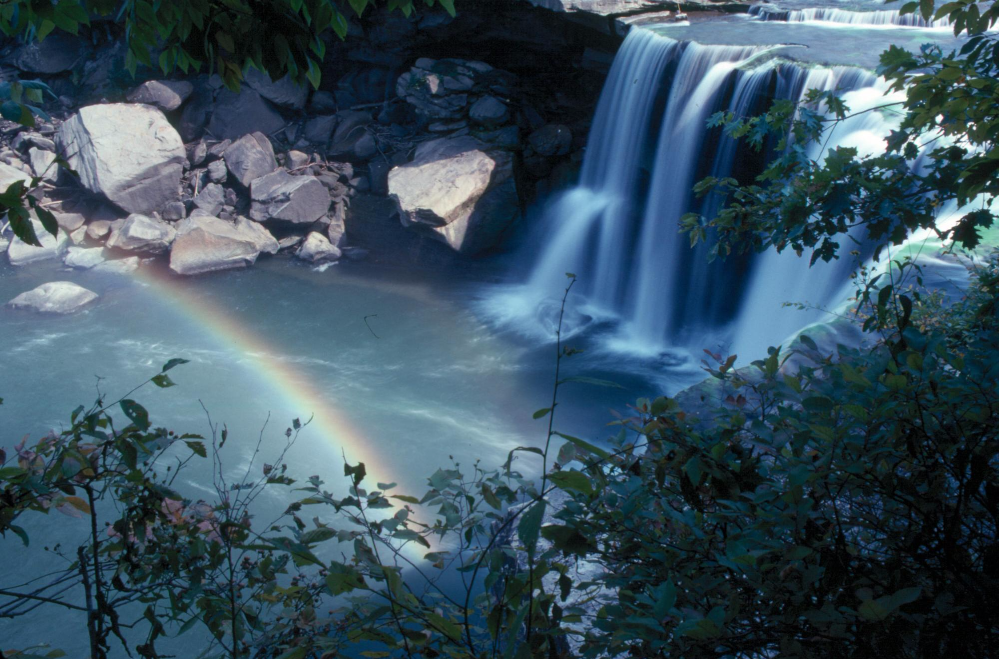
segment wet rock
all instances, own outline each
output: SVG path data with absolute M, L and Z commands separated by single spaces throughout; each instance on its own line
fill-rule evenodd
M 35 262 L 57 258 L 65 251 L 69 242 L 69 237 L 65 231 L 59 230 L 55 236 L 46 231 L 40 221 L 33 219 L 31 221 L 36 236 L 41 244 L 40 247 L 29 245 L 16 236 L 11 239 L 7 249 L 8 259 L 12 265 L 19 266 Z
M 332 244 L 327 237 L 318 232 L 310 232 L 296 252 L 296 257 L 302 260 L 317 264 L 336 260 L 340 258 L 341 254 L 340 250 Z
M 349 260 L 354 261 L 360 261 L 366 259 L 369 254 L 369 250 L 361 247 L 353 246 L 346 246 L 341 249 L 343 256 Z
M 87 269 L 92 268 L 104 262 L 103 248 L 99 247 L 92 248 L 74 247 L 68 247 L 63 263 L 68 267 L 80 269 Z
M 499 126 L 506 122 L 510 117 L 509 108 L 501 101 L 492 95 L 488 95 L 482 97 L 473 104 L 469 110 L 469 118 L 474 122 L 489 127 Z
M 244 78 L 245 84 L 257 92 L 266 99 L 279 106 L 297 110 L 301 110 L 305 107 L 308 94 L 307 86 L 295 83 L 290 77 L 286 76 L 276 81 L 271 80 L 268 74 L 251 67 L 247 71 Z
M 131 213 L 146 213 L 161 209 L 166 204 L 180 199 L 180 181 L 186 160 L 186 154 L 181 138 L 159 110 L 146 105 L 134 104 L 107 104 L 84 107 L 59 127 L 57 141 L 69 164 L 79 175 L 80 182 L 89 190 L 103 195 L 114 204 Z
M 194 204 L 199 208 L 205 212 L 212 215 L 217 215 L 222 209 L 225 204 L 225 190 L 219 185 L 215 183 L 208 183 L 199 193 L 194 199 Z
M 176 236 L 176 231 L 172 225 L 164 221 L 133 212 L 121 224 L 114 223 L 109 237 L 106 243 L 106 247 L 116 249 L 154 254 L 165 253 Z
M 231 174 L 245 187 L 249 187 L 252 181 L 272 172 L 278 168 L 272 144 L 264 134 L 259 132 L 254 132 L 241 138 L 227 147 L 222 155 Z
M 179 274 L 191 275 L 227 269 L 246 267 L 253 264 L 261 253 L 276 253 L 280 245 L 263 226 L 241 217 L 231 222 L 214 217 L 196 210 L 190 217 L 178 224 L 178 235 L 170 252 L 170 269 Z
M 138 256 L 133 256 L 114 260 L 108 260 L 93 267 L 91 271 L 109 274 L 118 274 L 120 275 L 129 274 L 137 270 L 140 264 L 140 260 Z
M 293 176 L 284 170 L 278 170 L 252 181 L 250 189 L 252 202 L 249 216 L 256 221 L 279 220 L 295 223 L 311 223 L 324 216 L 329 209 L 331 198 L 325 186 L 313 176 Z
M 226 138 L 235 139 L 254 132 L 260 132 L 268 135 L 276 132 L 284 127 L 285 123 L 279 112 L 272 107 L 258 92 L 245 86 L 239 93 L 224 89 L 219 92 L 207 128 L 208 132 L 218 138 Z
M 471 137 L 433 139 L 420 145 L 412 162 L 392 169 L 388 175 L 388 192 L 397 204 L 403 224 L 424 231 L 463 254 L 475 254 L 496 245 L 502 234 L 519 215 L 519 200 L 513 176 L 512 155 L 503 151 L 489 151 L 485 145 Z
M 535 152 L 544 157 L 568 155 L 572 145 L 572 133 L 568 127 L 558 124 L 549 124 L 531 133 L 528 138 L 528 142 Z
M 151 80 L 144 83 L 127 94 L 128 102 L 151 105 L 168 112 L 178 109 L 194 90 L 194 85 L 187 81 L 163 81 Z
M 44 284 L 32 290 L 21 294 L 8 302 L 8 306 L 17 309 L 24 309 L 42 313 L 65 314 L 73 313 L 97 299 L 97 294 L 72 282 L 58 281 Z

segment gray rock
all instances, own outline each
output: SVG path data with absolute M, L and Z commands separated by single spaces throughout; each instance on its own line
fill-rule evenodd
M 93 267 L 91 271 L 109 274 L 117 274 L 122 275 L 131 273 L 138 269 L 140 264 L 140 260 L 138 256 L 133 256 L 114 260 L 108 260 Z
M 210 180 L 214 183 L 224 183 L 227 178 L 227 166 L 225 162 L 221 160 L 212 161 L 208 166 L 208 175 Z
M 51 140 L 37 133 L 23 131 L 15 136 L 11 141 L 10 145 L 12 149 L 23 152 L 32 147 L 36 147 L 45 151 L 55 151 L 55 143 Z
M 340 248 L 345 241 L 345 204 L 341 201 L 335 202 L 333 211 L 329 215 L 329 223 L 326 228 L 326 234 L 331 244 L 335 247 Z
M 29 245 L 16 236 L 11 239 L 7 249 L 8 259 L 12 265 L 19 266 L 39 261 L 57 258 L 64 252 L 69 242 L 69 237 L 65 231 L 59 230 L 55 236 L 46 231 L 39 221 L 32 218 L 31 222 L 36 236 L 41 244 L 40 247 Z
M 176 201 L 166 205 L 163 210 L 162 214 L 163 220 L 174 221 L 182 219 L 186 216 L 186 207 L 184 203 L 180 201 Z
M 327 237 L 318 232 L 311 232 L 297 250 L 295 256 L 300 259 L 312 263 L 322 263 L 336 260 L 340 258 L 341 254 L 340 250 L 329 241 Z
M 202 136 L 214 108 L 214 91 L 203 78 L 196 79 L 194 92 L 184 104 L 177 122 L 177 129 L 185 142 L 193 142 Z
M 266 136 L 259 132 L 254 132 L 241 138 L 226 148 L 222 155 L 229 170 L 232 174 L 243 186 L 248 187 L 253 180 L 272 172 L 277 168 L 277 164 L 272 144 Z
M 110 234 L 113 221 L 105 220 L 97 220 L 92 222 L 87 226 L 86 235 L 88 239 L 95 241 L 103 241 Z
M 42 313 L 67 314 L 74 313 L 84 306 L 97 299 L 97 294 L 72 282 L 58 281 L 44 284 L 32 290 L 21 294 L 8 302 L 8 306 L 13 308 L 29 310 Z
M 84 49 L 82 41 L 74 35 L 64 32 L 56 31 L 41 41 L 33 41 L 17 49 L 14 58 L 14 62 L 18 69 L 32 73 L 45 74 L 51 75 L 65 72 L 74 68 L 84 54 Z
M 496 245 L 502 234 L 519 215 L 519 200 L 513 176 L 512 155 L 505 151 L 489 152 L 483 144 L 470 137 L 438 139 L 421 144 L 412 162 L 392 169 L 388 175 L 388 192 L 397 204 L 403 224 L 426 232 L 462 254 L 475 254 Z
M 207 159 L 212 160 L 222 158 L 225 151 L 234 142 L 230 139 L 225 139 L 215 142 L 212 146 L 207 149 Z
M 181 138 L 159 110 L 142 104 L 108 104 L 84 107 L 59 127 L 57 141 L 69 164 L 79 175 L 81 183 L 92 192 L 99 193 L 124 210 L 131 213 L 149 213 L 180 199 L 180 180 L 187 157 Z
M 281 239 L 279 242 L 279 251 L 284 251 L 296 247 L 302 243 L 305 238 L 302 236 L 293 235 Z
M 268 74 L 251 67 L 247 71 L 244 77 L 244 81 L 248 86 L 256 91 L 263 97 L 279 106 L 297 110 L 301 110 L 305 107 L 308 94 L 308 87 L 294 82 L 290 77 L 286 76 L 276 81 L 271 80 Z
M 83 214 L 75 212 L 71 212 L 55 209 L 50 209 L 60 227 L 67 231 L 67 233 L 71 233 L 81 228 L 86 223 L 86 218 Z
M 489 131 L 484 131 L 477 133 L 477 137 L 481 140 L 489 143 L 499 148 L 513 150 L 517 149 L 520 145 L 520 129 L 515 125 L 509 125 L 501 128 Z
M 252 181 L 250 189 L 252 202 L 249 216 L 256 221 L 279 220 L 295 223 L 312 223 L 327 214 L 331 200 L 329 192 L 316 177 L 306 175 L 294 177 L 284 170 L 278 170 Z
M 510 116 L 509 109 L 503 102 L 491 95 L 486 95 L 476 101 L 469 110 L 469 118 L 474 122 L 489 127 L 499 126 L 506 122 Z
M 133 213 L 120 223 L 113 223 L 111 233 L 106 243 L 106 247 L 116 249 L 154 254 L 165 253 L 176 236 L 176 231 L 173 226 L 164 221 L 155 219 L 141 214 Z
M 127 94 L 128 101 L 134 103 L 140 103 L 154 106 L 164 111 L 168 112 L 178 109 L 194 90 L 194 85 L 187 81 L 161 81 L 151 80 L 144 83 Z
M 58 180 L 61 172 L 61 168 L 55 164 L 56 154 L 50 151 L 42 150 L 36 147 L 29 148 L 29 158 L 31 167 L 36 176 L 47 182 L 55 184 Z
M 90 269 L 106 261 L 103 255 L 104 250 L 100 247 L 90 248 L 77 247 L 69 247 L 63 261 L 66 266 L 81 269 Z
M 286 154 L 286 167 L 289 169 L 297 169 L 302 168 L 308 165 L 310 161 L 310 156 L 302 151 L 292 150 Z
M 354 144 L 353 149 L 354 156 L 360 160 L 368 160 L 378 154 L 378 148 L 374 136 L 365 131 L 359 140 Z
M 373 122 L 373 116 L 369 112 L 351 111 L 343 111 L 336 115 L 338 121 L 329 150 L 331 156 L 345 155 L 352 153 L 355 145 L 366 133 L 364 127 Z
M 546 157 L 566 155 L 571 150 L 572 138 L 571 130 L 566 126 L 558 124 L 549 124 L 531 133 L 528 139 L 528 143 L 538 154 Z
M 262 252 L 274 254 L 279 250 L 279 244 L 263 226 L 241 217 L 233 223 L 196 211 L 190 217 L 180 223 L 178 236 L 172 247 L 170 257 L 170 268 L 178 274 L 191 275 L 227 269 L 245 267 L 254 263 Z
M 4 191 L 12 184 L 16 181 L 23 181 L 26 185 L 30 183 L 31 176 L 17 168 L 11 166 L 7 164 L 0 162 L 0 191 Z
M 326 91 L 315 91 L 309 103 L 309 111 L 312 113 L 321 114 L 334 113 L 336 109 L 336 103 L 334 95 L 330 92 Z
M 217 215 L 222 209 L 225 204 L 225 190 L 219 185 L 215 183 L 208 183 L 199 193 L 194 199 L 194 203 L 198 208 L 211 215 Z
M 304 139 L 315 144 L 326 144 L 332 135 L 337 123 L 337 117 L 334 115 L 320 115 L 307 121 L 304 128 Z
M 226 89 L 219 92 L 206 130 L 217 138 L 226 138 L 235 139 L 257 131 L 268 135 L 276 132 L 284 127 L 285 121 L 277 111 L 256 91 L 245 86 L 238 94 Z

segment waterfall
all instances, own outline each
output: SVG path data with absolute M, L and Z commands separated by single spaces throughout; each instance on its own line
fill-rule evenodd
M 749 14 L 755 16 L 760 20 L 796 23 L 829 23 L 841 25 L 922 28 L 948 28 L 951 22 L 945 17 L 935 21 L 927 21 L 917 13 L 902 15 L 896 10 L 855 11 L 827 7 L 784 10 L 757 5 L 749 7 Z

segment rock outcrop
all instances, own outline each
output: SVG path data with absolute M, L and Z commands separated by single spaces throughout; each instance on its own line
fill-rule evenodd
M 125 211 L 132 213 L 149 213 L 160 209 L 169 203 L 180 199 L 180 182 L 186 155 L 180 136 L 160 111 L 148 105 L 134 104 L 108 104 L 83 107 L 59 127 L 57 141 L 71 167 L 79 174 L 80 181 L 87 189 L 100 194 Z
M 8 306 L 18 309 L 24 309 L 43 313 L 64 314 L 71 314 L 98 298 L 97 294 L 72 282 L 58 281 L 44 284 L 36 288 L 21 294 L 8 302 Z
M 110 236 L 105 244 L 107 248 L 152 254 L 165 253 L 175 238 L 177 233 L 173 226 L 164 221 L 139 214 L 133 213 L 122 222 L 113 224 Z
M 62 229 L 54 236 L 44 229 L 41 223 L 36 220 L 32 220 L 32 225 L 41 245 L 40 247 L 29 245 L 16 237 L 12 238 L 7 248 L 8 259 L 12 265 L 19 266 L 39 261 L 57 258 L 64 252 L 69 242 L 69 237 Z
M 199 211 L 194 211 L 189 218 L 180 222 L 177 231 L 177 235 L 170 252 L 170 269 L 181 275 L 192 275 L 228 269 L 245 267 L 253 264 L 261 253 L 275 254 L 279 248 L 277 241 L 263 226 L 241 217 L 232 222 L 220 219 Z
M 462 254 L 475 254 L 496 245 L 503 233 L 519 215 L 520 204 L 513 176 L 512 155 L 503 151 L 489 151 L 479 140 L 467 137 L 443 138 L 424 143 L 417 150 L 413 161 L 390 171 L 388 177 L 389 194 L 397 202 L 403 224 L 426 231 Z

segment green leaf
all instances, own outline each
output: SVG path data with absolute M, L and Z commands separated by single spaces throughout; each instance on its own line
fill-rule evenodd
M 194 453 L 203 458 L 207 458 L 207 451 L 205 446 L 203 442 L 189 440 L 184 442 L 192 451 Z
M 301 542 L 305 544 L 311 544 L 323 542 L 336 536 L 336 531 L 329 528 L 316 528 L 303 533 L 301 537 Z
M 581 377 L 577 376 L 563 379 L 559 381 L 559 385 L 573 382 L 587 384 L 611 388 L 616 388 L 623 389 L 624 387 L 612 381 L 588 377 Z
M 165 373 L 161 373 L 150 379 L 157 387 L 164 388 L 168 388 L 176 385 Z
M 563 470 L 550 474 L 549 479 L 557 486 L 561 489 L 568 491 L 576 491 L 588 496 L 593 494 L 594 490 L 591 481 L 586 475 L 579 471 L 573 470 Z
M 545 416 L 550 412 L 552 408 L 541 408 L 532 414 L 533 419 L 539 419 Z
M 546 508 L 546 503 L 543 499 L 532 504 L 522 516 L 517 528 L 518 537 L 530 557 L 533 557 L 540 534 L 541 525 L 543 520 Z
M 609 458 L 609 453 L 582 439 L 559 432 L 556 431 L 554 434 L 570 442 L 578 448 L 583 450 L 602 459 L 606 459 Z
M 147 410 L 142 406 L 133 400 L 125 399 L 120 402 L 120 406 L 122 410 L 126 415 L 139 430 L 148 430 L 150 426 L 149 418 Z
M 170 359 L 162 368 L 160 371 L 164 373 L 170 370 L 179 365 L 189 363 L 189 360 L 177 358 Z

